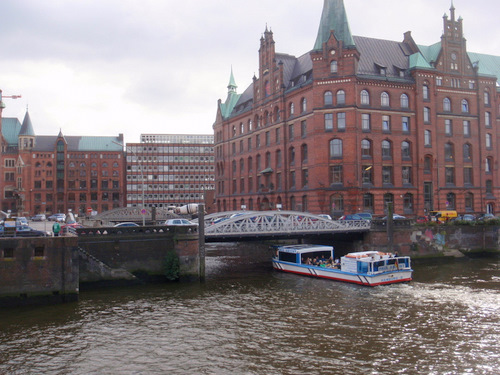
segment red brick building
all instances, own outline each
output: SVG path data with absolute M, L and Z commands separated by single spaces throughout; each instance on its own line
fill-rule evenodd
M 36 136 L 28 112 L 26 112 L 22 125 L 17 118 L 1 118 L 3 106 L 0 90 L 0 142 L 1 147 L 0 170 L 0 209 L 6 213 L 10 209 L 13 215 L 28 216 L 40 213 L 52 214 L 57 212 L 66 213 L 70 210 L 77 214 L 84 215 L 88 208 L 100 212 L 123 206 L 125 201 L 125 161 L 122 147 L 123 135 L 116 137 L 94 136 L 64 136 L 61 131 L 57 136 Z
M 219 101 L 214 127 L 216 162 L 216 198 L 218 211 L 238 209 L 242 206 L 257 210 L 281 208 L 336 215 L 359 212 L 370 212 L 382 216 L 391 202 L 396 213 L 411 216 L 424 214 L 428 210 L 455 209 L 461 213 L 498 212 L 499 184 L 499 95 L 500 57 L 469 52 L 464 37 L 462 17 L 456 19 L 454 6 L 443 18 L 444 33 L 436 44 L 429 46 L 417 45 L 408 31 L 401 42 L 351 36 L 342 0 L 326 0 L 316 41 L 312 50 L 299 57 L 275 52 L 273 33 L 267 29 L 260 40 L 259 59 L 259 75 L 243 93 L 239 95 L 232 73 L 226 102 Z

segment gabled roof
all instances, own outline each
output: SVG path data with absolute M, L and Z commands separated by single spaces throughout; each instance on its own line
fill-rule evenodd
M 500 82 L 500 56 L 496 56 L 477 53 L 472 52 L 468 52 L 468 55 L 472 63 L 475 64 L 477 63 L 478 69 L 479 74 L 484 75 L 489 75 L 496 76 L 499 84 Z
M 410 68 L 419 68 L 432 69 L 432 67 L 427 61 L 422 54 L 423 53 L 416 53 L 410 56 Z

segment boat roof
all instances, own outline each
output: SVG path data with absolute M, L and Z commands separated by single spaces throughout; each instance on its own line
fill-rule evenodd
M 381 257 L 379 258 L 388 257 L 392 255 L 391 253 L 387 253 L 376 251 L 365 251 L 363 252 L 354 252 L 346 254 L 345 257 L 350 258 L 354 258 L 358 259 L 369 258 L 376 256 Z
M 333 246 L 320 245 L 308 244 L 298 244 L 296 245 L 292 245 L 282 246 L 278 247 L 278 250 L 281 251 L 291 253 L 304 253 L 320 251 L 333 251 Z

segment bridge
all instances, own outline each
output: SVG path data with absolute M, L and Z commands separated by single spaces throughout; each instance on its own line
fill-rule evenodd
M 371 225 L 369 221 L 363 220 L 353 220 L 341 221 L 324 218 L 320 216 L 308 213 L 293 211 L 233 211 L 231 212 L 224 212 L 207 215 L 204 219 L 205 231 L 205 240 L 208 242 L 216 242 L 236 240 L 249 240 L 255 238 L 261 239 L 302 237 L 308 235 L 323 235 L 342 234 L 360 232 L 368 232 Z

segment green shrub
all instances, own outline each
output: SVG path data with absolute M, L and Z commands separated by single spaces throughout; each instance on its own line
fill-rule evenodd
M 174 281 L 179 279 L 180 269 L 180 265 L 179 258 L 175 251 L 168 251 L 164 261 L 164 271 L 165 277 L 169 280 Z

